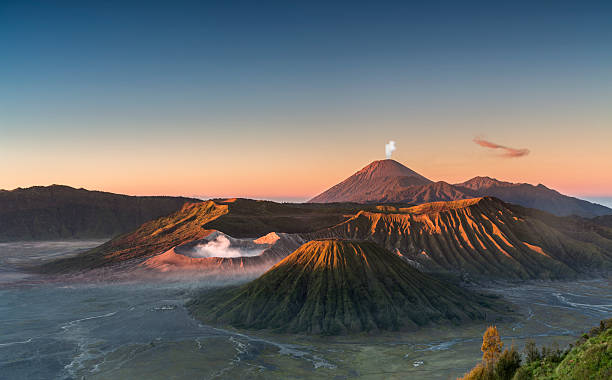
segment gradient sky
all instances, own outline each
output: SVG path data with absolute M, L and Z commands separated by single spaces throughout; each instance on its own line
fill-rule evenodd
M 457 183 L 481 174 L 515 182 L 541 183 L 567 194 L 588 197 L 612 197 L 612 2 L 573 1 L 511 2 L 499 6 L 484 2 L 371 2 L 203 1 L 199 2 L 57 1 L 0 1 L 0 189 L 57 183 L 130 194 L 229 196 L 301 200 L 314 196 L 374 160 L 384 158 L 384 144 L 391 139 L 397 143 L 393 158 L 431 179 Z M 523 157 L 504 157 L 500 151 L 475 144 L 476 137 L 513 149 L 529 149 Z

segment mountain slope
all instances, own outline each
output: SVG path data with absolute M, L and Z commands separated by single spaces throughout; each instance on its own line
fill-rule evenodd
M 385 199 L 386 194 L 396 192 L 411 186 L 423 185 L 431 183 L 431 181 L 394 160 L 387 159 L 387 160 L 374 161 L 342 182 L 310 200 L 311 203 L 352 202 L 366 203 L 369 202 L 378 202 L 382 199 Z
M 397 162 L 392 160 L 384 160 L 374 162 L 359 171 L 345 180 L 310 200 L 313 203 L 350 202 L 365 203 L 385 203 L 390 202 L 416 204 L 440 201 L 447 201 L 489 196 L 497 197 L 507 202 L 518 204 L 525 207 L 536 208 L 561 216 L 574 215 L 589 217 L 612 214 L 612 209 L 594 203 L 563 195 L 542 185 L 534 186 L 529 184 L 504 182 L 488 177 L 476 177 L 468 181 L 453 185 L 442 181 L 434 183 Z
M 332 226 L 345 220 L 359 210 L 359 205 L 282 204 L 268 201 L 259 201 L 243 199 L 227 199 L 185 204 L 182 209 L 173 214 L 150 221 L 133 230 L 91 250 L 77 256 L 48 263 L 40 269 L 44 272 L 65 272 L 89 269 L 134 260 L 139 263 L 148 258 L 165 252 L 176 246 L 204 238 L 215 229 L 236 238 L 256 238 L 271 232 L 297 233 L 314 231 Z
M 413 328 L 436 321 L 450 321 L 457 322 L 485 318 L 488 313 L 492 313 L 491 300 L 446 283 L 441 282 L 416 270 L 399 257 L 373 243 L 336 240 L 324 240 L 307 242 L 259 278 L 241 287 L 205 293 L 189 304 L 189 308 L 195 316 L 208 322 L 227 323 L 239 328 L 258 329 L 272 329 L 283 332 L 317 334 L 338 334 L 367 331 Z
M 477 198 L 460 201 L 429 203 L 417 206 L 380 212 L 360 212 L 350 219 L 335 226 L 308 235 L 309 239 L 328 238 L 337 238 L 375 241 L 388 249 L 396 252 L 428 271 L 467 274 L 472 277 L 490 279 L 546 279 L 571 278 L 590 273 L 612 269 L 612 230 L 603 226 L 596 225 L 582 218 L 562 218 L 540 211 L 511 205 L 494 198 Z
M 37 186 L 24 189 L 0 190 L 0 241 L 73 239 L 92 238 L 108 238 L 132 230 L 147 221 L 177 211 L 187 202 L 196 202 L 198 200 L 180 197 L 131 196 L 74 188 L 66 186 L 54 185 L 45 187 Z
M 560 216 L 571 215 L 588 216 L 604 215 L 612 213 L 612 210 L 604 206 L 576 198 L 572 197 L 566 196 L 541 184 L 536 186 L 524 183 L 512 183 L 500 181 L 487 177 L 476 177 L 463 183 L 454 185 L 460 192 L 476 197 L 491 196 L 499 198 L 507 202 L 517 204 L 526 207 L 540 209 Z
M 593 222 L 600 225 L 612 228 L 612 215 L 603 215 L 605 216 L 600 216 L 592 219 L 592 223 Z

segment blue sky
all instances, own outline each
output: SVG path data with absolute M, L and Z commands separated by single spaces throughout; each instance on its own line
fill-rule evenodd
M 131 193 L 197 193 L 254 196 L 310 196 L 379 156 L 387 139 L 398 141 L 397 159 L 430 178 L 454 181 L 480 174 L 524 182 L 541 182 L 570 194 L 603 196 L 612 194 L 612 158 L 602 141 L 611 138 L 612 52 L 612 2 L 421 2 L 277 2 L 215 1 L 194 2 L 64 1 L 3 1 L 0 5 L 0 137 L 0 189 L 57 182 Z M 471 142 L 479 134 L 501 144 L 531 149 L 530 157 L 500 162 Z M 294 171 L 296 179 L 285 184 L 286 171 Z M 586 164 L 598 175 L 582 171 Z M 212 166 L 224 171 L 203 170 Z

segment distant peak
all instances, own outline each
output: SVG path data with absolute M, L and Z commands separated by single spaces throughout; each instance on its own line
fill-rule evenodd
M 462 183 L 456 185 L 474 190 L 484 189 L 489 188 L 494 186 L 498 186 L 502 185 L 503 186 L 512 185 L 511 183 L 498 180 L 498 179 L 486 176 L 478 176 Z
M 309 202 L 320 203 L 353 201 L 360 202 L 364 200 L 368 201 L 373 197 L 377 199 L 381 199 L 385 197 L 384 193 L 391 192 L 399 186 L 417 186 L 430 184 L 432 181 L 412 170 L 400 163 L 392 159 L 386 159 L 372 162 L 355 173 L 340 183 L 311 199 Z
M 388 177 L 418 177 L 430 181 L 425 177 L 396 161 L 392 159 L 385 159 L 383 160 L 377 160 L 370 163 L 355 174 L 357 176 L 362 176 L 367 178 Z

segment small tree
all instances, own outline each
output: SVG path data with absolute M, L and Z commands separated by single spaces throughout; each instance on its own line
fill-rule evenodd
M 483 363 L 488 366 L 495 364 L 499 358 L 501 354 L 503 345 L 496 326 L 489 326 L 485 332 L 483 336 L 483 341 L 481 349 L 483 353 Z
M 477 365 L 470 371 L 463 376 L 460 380 L 509 380 L 513 378 L 516 372 L 520 367 L 521 361 L 520 355 L 516 350 L 514 345 L 502 352 L 503 343 L 495 326 L 488 327 L 483 336 L 483 343 L 481 349 L 483 353 L 482 362 Z
M 532 362 L 538 361 L 541 359 L 541 355 L 534 341 L 532 340 L 528 340 L 525 345 L 524 350 L 526 361 L 528 364 Z

